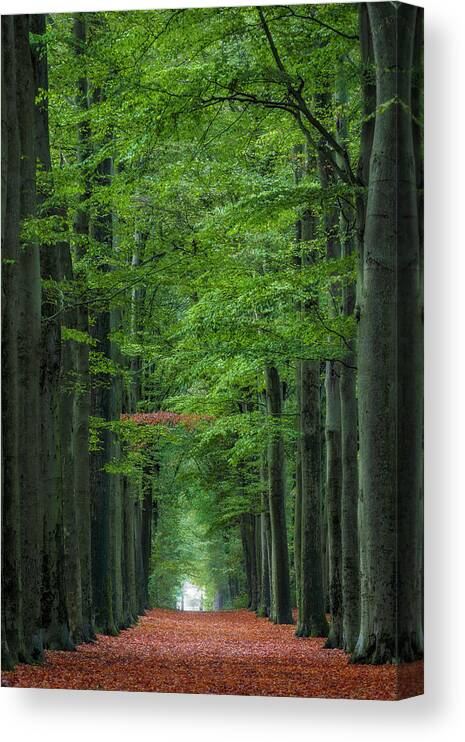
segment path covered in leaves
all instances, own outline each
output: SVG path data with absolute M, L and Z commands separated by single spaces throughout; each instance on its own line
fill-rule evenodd
M 143 616 L 137 626 L 122 632 L 116 637 L 99 636 L 95 643 L 79 646 L 75 652 L 48 651 L 43 666 L 19 666 L 13 672 L 3 673 L 2 684 L 19 687 L 81 689 L 275 696 L 286 696 L 393 700 L 421 693 L 423 681 L 423 665 L 418 662 L 399 667 L 350 665 L 343 651 L 323 649 L 324 640 L 295 638 L 293 626 L 277 626 L 246 611 L 208 613 L 171 611 L 155 609 Z

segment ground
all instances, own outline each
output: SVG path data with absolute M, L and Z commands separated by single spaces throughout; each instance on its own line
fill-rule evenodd
M 423 664 L 417 661 L 400 667 L 349 665 L 347 655 L 338 650 L 324 650 L 324 639 L 302 639 L 294 637 L 294 626 L 277 626 L 246 611 L 201 612 L 185 612 L 155 609 L 146 613 L 135 627 L 121 632 L 117 637 L 99 636 L 96 642 L 79 646 L 75 652 L 48 651 L 43 666 L 20 665 L 12 672 L 2 673 L 2 685 L 21 687 L 109 690 L 236 695 L 283 696 L 394 700 L 423 693 Z

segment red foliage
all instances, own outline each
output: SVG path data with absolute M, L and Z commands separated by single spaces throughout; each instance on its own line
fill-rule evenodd
M 144 615 L 137 626 L 122 632 L 118 637 L 99 636 L 97 642 L 78 646 L 76 652 L 47 651 L 44 666 L 18 666 L 14 671 L 4 673 L 4 685 L 18 687 L 27 687 L 247 695 L 394 700 L 423 693 L 423 662 L 417 662 L 399 666 L 373 666 L 349 664 L 347 655 L 338 650 L 324 650 L 324 639 L 301 639 L 294 637 L 294 626 L 277 626 L 246 611 L 214 612 L 210 613 L 182 612 L 155 609 Z
M 155 411 L 157 412 L 141 413 L 143 412 L 131 414 L 127 413 L 121 415 L 121 421 L 131 420 L 137 424 L 152 425 L 163 425 L 173 427 L 182 425 L 189 430 L 193 430 L 202 421 L 211 420 L 211 416 L 177 413 L 166 411 Z

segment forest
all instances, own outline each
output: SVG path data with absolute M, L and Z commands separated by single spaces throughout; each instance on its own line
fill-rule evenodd
M 341 655 L 347 665 L 399 665 L 423 657 L 423 10 L 403 3 L 382 2 L 2 16 L 2 668 L 43 664 L 54 651 L 94 645 L 101 634 L 122 640 L 145 614 L 156 633 L 156 616 L 183 609 L 187 584 L 199 590 L 201 610 L 262 621 L 265 632 L 288 631 L 290 659 L 318 637 L 321 657 Z

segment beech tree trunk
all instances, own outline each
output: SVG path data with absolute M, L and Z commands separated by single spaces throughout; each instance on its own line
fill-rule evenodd
M 357 641 L 360 623 L 360 578 L 358 524 L 358 425 L 356 391 L 356 339 L 346 339 L 343 362 L 339 364 L 339 375 L 341 430 L 341 451 L 342 483 L 340 516 L 341 522 L 341 577 L 342 599 L 342 648 L 349 653 L 353 650 Z M 352 233 L 352 220 L 353 216 L 351 205 L 342 200 L 340 208 L 340 221 L 339 226 L 342 257 L 349 257 L 354 253 L 355 243 Z M 337 138 L 342 146 L 347 147 L 348 138 L 346 116 L 346 108 L 348 101 L 346 82 L 341 71 L 339 78 L 337 96 L 338 107 L 340 112 L 337 119 Z M 356 287 L 355 282 L 344 284 L 341 294 L 343 316 L 350 317 L 354 316 L 356 299 Z
M 113 635 L 117 633 L 113 612 L 113 595 L 111 558 L 110 481 L 110 476 L 105 470 L 105 465 L 109 462 L 111 455 L 111 432 L 104 427 L 100 434 L 99 449 L 91 453 L 91 465 L 90 487 L 92 507 L 92 532 L 91 536 L 92 556 L 92 587 L 96 628 L 100 631 Z M 108 380 L 103 373 L 99 378 L 93 380 L 91 394 L 91 413 L 106 422 L 111 421 L 111 391 Z M 109 340 L 110 322 L 109 312 L 102 312 L 97 315 L 93 329 L 93 334 L 97 341 L 97 348 L 106 358 L 110 358 L 110 344 Z
M 337 648 L 342 647 L 342 560 L 341 515 L 342 470 L 341 451 L 341 406 L 338 369 L 340 364 L 332 361 L 326 363 L 325 383 L 326 387 L 326 459 L 327 467 L 326 494 L 328 529 L 329 567 L 329 599 L 331 618 L 328 638 L 325 647 L 330 648 Z
M 296 635 L 305 637 L 314 636 L 327 636 L 328 628 L 325 613 L 323 579 L 323 569 L 321 551 L 321 452 L 320 425 L 320 361 L 302 361 L 301 384 L 301 425 L 302 447 L 302 507 L 301 516 L 302 520 L 301 541 L 301 607 Z
M 40 495 L 40 401 L 39 397 L 41 350 L 41 288 L 39 246 L 33 238 L 21 244 L 17 262 L 18 276 L 17 290 L 18 300 L 18 371 L 19 404 L 18 437 L 21 549 L 24 646 L 25 655 L 20 658 L 29 662 L 42 660 L 43 646 L 41 614 L 43 506 Z M 24 221 L 36 214 L 36 182 L 35 178 L 36 158 L 34 130 L 35 122 L 35 85 L 29 37 L 29 15 L 14 16 L 16 53 L 16 81 L 18 122 L 20 138 L 20 218 Z
M 18 321 L 18 284 L 17 267 L 19 254 L 20 202 L 20 146 L 16 92 L 17 87 L 16 72 L 15 27 L 14 16 L 1 16 L 2 38 L 2 161 L 2 209 L 1 230 L 3 263 L 2 268 L 2 669 L 9 671 L 25 652 L 23 645 L 20 530 L 19 462 L 18 457 L 19 422 L 18 372 L 18 348 L 17 343 Z
M 118 473 L 111 473 L 110 478 L 110 520 L 112 580 L 113 606 L 113 615 L 115 623 L 118 628 L 123 625 L 123 560 L 124 556 L 123 543 L 123 477 Z M 112 420 L 119 421 L 122 412 L 123 394 L 123 384 L 121 375 L 118 371 L 113 377 L 111 387 L 111 404 L 110 415 Z M 121 447 L 118 433 L 111 432 L 111 451 L 110 460 L 118 461 L 121 457 Z M 121 330 L 121 311 L 113 308 L 110 313 L 110 332 L 115 332 Z M 111 358 L 116 368 L 121 367 L 122 361 L 120 352 L 116 344 L 111 342 Z
M 421 601 L 417 576 L 418 503 L 421 495 L 421 445 L 420 270 L 418 205 L 411 109 L 412 65 L 417 9 L 411 6 L 369 3 L 369 12 L 376 68 L 377 110 L 370 168 L 363 262 L 363 286 L 360 307 L 359 347 L 359 405 L 364 566 L 361 612 L 361 632 L 352 658 L 359 662 L 380 663 L 412 660 L 422 655 L 422 638 L 419 632 Z
M 269 543 L 270 535 L 270 530 L 267 493 L 262 493 L 261 500 L 261 505 L 262 511 L 260 515 L 261 547 L 261 561 L 260 566 L 261 570 L 260 593 L 260 602 L 258 611 L 258 615 L 264 617 L 269 617 L 271 608 L 270 575 L 270 547 Z
M 61 304 L 56 291 L 46 290 L 43 294 L 41 311 L 42 317 L 40 395 L 41 480 L 44 511 L 43 516 L 42 577 L 41 607 L 44 632 L 44 645 L 51 649 L 69 649 L 74 646 L 70 636 L 66 596 L 65 553 L 63 535 L 63 494 L 61 470 L 60 407 L 60 389 L 62 356 L 61 339 Z M 46 34 L 46 22 L 44 14 L 30 16 L 30 28 L 36 39 L 32 55 L 35 79 L 35 140 L 38 167 L 50 176 L 52 168 L 50 153 L 48 113 L 48 68 L 46 42 L 37 40 Z M 54 244 L 40 244 L 40 264 L 42 281 L 61 281 L 60 249 Z M 37 193 L 37 202 L 43 216 L 58 215 L 57 209 L 44 211 L 47 188 L 44 194 Z
M 275 428 L 271 434 L 268 449 L 269 502 L 271 529 L 271 547 L 272 567 L 271 571 L 272 593 L 272 605 L 271 618 L 274 623 L 281 624 L 293 624 L 290 588 L 286 520 L 285 510 L 284 447 L 282 435 L 278 427 L 282 410 L 282 390 L 278 371 L 275 366 L 267 365 L 265 369 L 267 404 L 268 414 Z
M 302 454 L 301 431 L 301 394 L 302 360 L 297 358 L 295 368 L 296 396 L 296 426 L 297 436 L 295 452 L 295 487 L 294 510 L 294 563 L 295 585 L 295 602 L 297 610 L 297 627 L 299 627 L 299 617 L 301 613 L 301 569 L 302 555 L 301 548 L 302 514 Z M 299 183 L 301 179 L 303 170 L 302 162 L 305 151 L 304 145 L 296 145 L 293 151 L 296 158 L 296 163 L 294 171 L 294 177 L 295 183 Z M 297 245 L 302 241 L 302 220 L 298 219 L 295 226 L 295 237 Z M 301 250 L 294 258 L 294 264 L 297 269 L 301 269 L 303 258 Z M 302 303 L 299 299 L 296 305 L 297 316 L 302 315 Z
M 130 625 L 135 622 L 138 614 L 138 592 L 137 545 L 140 536 L 139 521 L 136 516 L 139 500 L 139 483 L 130 477 L 123 477 L 123 535 L 124 549 L 123 600 L 126 624 Z M 139 356 L 132 356 L 129 363 L 131 376 L 129 385 L 126 391 L 124 407 L 126 412 L 135 413 L 141 396 L 141 378 L 142 364 Z M 137 343 L 141 325 L 141 308 L 144 292 L 139 288 L 133 288 L 131 297 L 130 318 L 130 330 L 133 340 Z M 135 245 L 131 266 L 133 270 L 139 266 L 144 247 L 142 236 L 140 232 L 135 233 Z
M 249 610 L 256 611 L 258 606 L 258 597 L 259 593 L 258 589 L 257 576 L 256 542 L 255 521 L 255 517 L 249 513 L 243 513 L 240 519 L 241 537 L 243 549 L 248 595 L 248 603 L 247 607 Z
M 301 390 L 302 368 L 302 363 L 299 359 L 296 363 L 296 397 L 297 419 L 297 435 L 295 461 L 295 490 L 294 513 L 294 557 L 295 587 L 297 614 L 298 615 L 297 626 L 299 626 L 299 618 L 301 611 L 301 566 L 302 558 L 301 543 L 302 521 L 302 466 L 301 417 Z
M 261 522 L 261 516 L 260 515 L 254 515 L 254 529 L 255 551 L 255 564 L 256 586 L 256 601 L 255 610 L 258 616 L 260 610 L 260 597 L 262 594 L 262 586 L 261 582 L 262 576 L 261 566 L 263 543 L 262 545 Z
M 76 343 L 75 356 L 77 386 L 74 397 L 74 481 L 78 523 L 81 578 L 82 624 L 84 640 L 89 640 L 95 637 L 92 597 L 91 507 L 90 481 L 89 422 L 91 408 L 89 362 L 89 345 L 85 342 Z M 79 261 L 85 258 L 89 239 L 89 216 L 90 176 L 86 162 L 90 154 L 90 131 L 88 119 L 88 85 L 86 75 L 82 74 L 78 81 L 76 102 L 82 116 L 78 126 L 78 160 L 84 170 L 83 181 L 83 190 L 78 207 L 75 222 L 77 271 L 76 280 L 81 279 Z M 87 39 L 86 23 L 82 14 L 75 14 L 73 24 L 74 47 L 77 63 L 82 70 Z M 89 335 L 89 314 L 85 296 L 82 296 L 76 310 L 76 329 L 85 335 Z
M 424 8 L 417 8 L 412 76 L 412 118 L 418 203 L 420 283 L 420 302 L 421 332 L 420 341 L 421 347 L 419 351 L 420 358 L 424 358 L 424 339 L 423 335 L 424 313 L 424 191 L 423 138 L 422 122 L 424 113 L 423 108 L 423 60 L 424 38 Z M 422 462 L 420 475 L 421 479 L 421 490 L 418 505 L 417 547 L 418 579 L 418 591 L 421 597 L 421 609 L 418 613 L 418 634 L 423 638 L 424 607 L 423 603 L 424 595 L 424 555 L 423 551 L 424 513 L 424 478 L 423 465 L 424 447 L 422 443 L 421 450 Z M 423 401 L 424 387 L 423 369 L 421 369 L 421 376 L 417 392 Z M 424 428 L 424 412 L 422 407 L 422 431 Z
M 92 548 L 92 587 L 94 602 L 96 629 L 113 636 L 118 632 L 113 609 L 113 568 L 111 494 L 111 475 L 105 469 L 112 456 L 112 432 L 105 426 L 101 430 L 99 450 L 91 453 L 90 493 L 93 510 L 91 542 Z M 92 380 L 91 399 L 91 408 L 92 416 L 101 419 L 104 424 L 112 421 L 112 389 L 113 375 L 106 373 L 102 373 Z M 112 221 L 111 214 L 96 213 L 91 223 L 91 235 L 100 245 L 103 260 L 112 254 Z M 96 351 L 102 354 L 102 360 L 111 361 L 110 325 L 110 313 L 106 308 L 96 313 L 95 322 L 92 331 L 96 341 Z M 112 169 L 111 159 L 107 157 L 98 165 L 96 178 L 99 189 L 109 187 Z M 94 96 L 98 100 L 101 92 L 95 91 Z
M 145 611 L 149 606 L 148 583 L 150 572 L 151 549 L 152 539 L 153 507 L 152 479 L 154 472 L 150 472 L 144 479 L 141 517 L 140 536 L 142 564 L 142 576 L 143 580 L 142 591 L 142 600 L 141 613 Z M 158 465 L 155 464 L 155 475 L 158 472 Z
M 331 618 L 328 638 L 325 647 L 330 648 L 342 648 L 342 556 L 341 523 L 342 466 L 341 453 L 341 403 L 339 379 L 339 364 L 334 361 L 326 361 L 325 384 L 326 409 L 325 426 L 326 452 L 326 512 L 328 528 L 328 567 L 329 605 Z M 338 230 L 339 224 L 339 213 L 335 205 L 327 203 L 324 218 L 324 224 L 326 243 L 326 255 L 328 259 L 339 258 L 341 253 Z M 323 189 L 327 189 L 333 184 L 333 177 L 320 153 L 319 164 L 320 183 Z M 329 298 L 329 313 L 336 317 L 340 311 L 340 286 L 332 286 Z
M 301 489 L 302 493 L 300 547 L 301 551 L 300 570 L 300 608 L 296 633 L 300 637 L 319 636 L 327 636 L 328 628 L 325 613 L 322 553 L 321 518 L 321 419 L 320 392 L 320 360 L 303 360 L 300 365 L 300 388 L 297 398 L 300 404 L 300 423 Z M 302 219 L 301 236 L 305 243 L 315 239 L 315 224 L 313 215 L 307 212 Z M 302 308 L 303 315 L 312 308 L 304 302 Z M 309 256 L 304 255 L 301 262 L 309 263 Z
M 261 491 L 260 498 L 260 513 L 259 517 L 260 527 L 260 542 L 261 546 L 260 561 L 257 567 L 260 571 L 260 586 L 259 603 L 257 615 L 263 617 L 270 617 L 271 609 L 271 529 L 269 509 L 269 502 L 267 468 L 266 457 L 264 454 L 261 459 L 260 472 Z
M 75 458 L 74 441 L 75 437 L 74 424 L 75 382 L 74 372 L 76 364 L 75 353 L 75 343 L 71 340 L 65 340 L 62 345 L 62 357 L 60 383 L 60 420 L 61 464 L 63 503 L 63 519 L 66 589 L 69 626 L 72 639 L 76 644 L 84 640 L 82 607 L 80 550 L 77 507 L 75 487 Z M 72 282 L 73 274 L 69 245 L 61 243 L 59 253 L 61 280 Z M 76 313 L 72 308 L 64 312 L 63 321 L 65 328 L 76 329 Z

